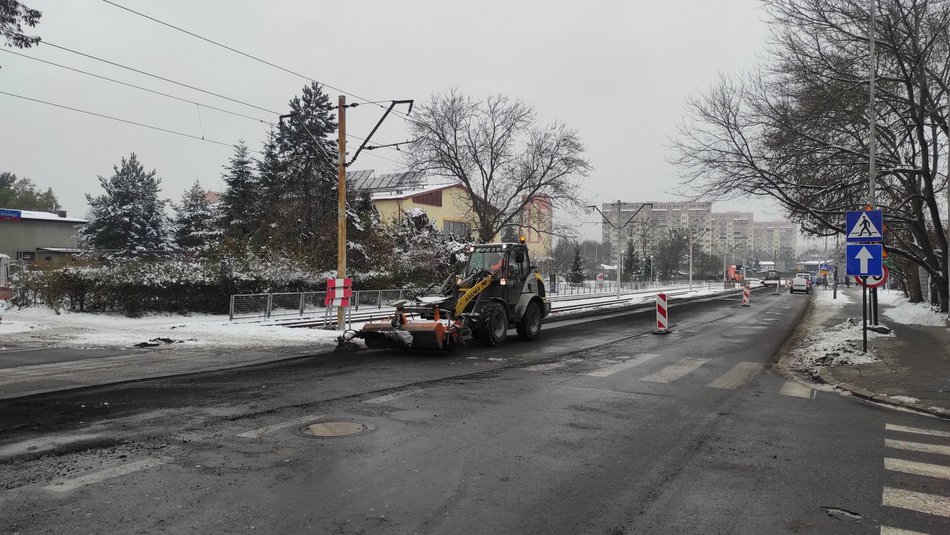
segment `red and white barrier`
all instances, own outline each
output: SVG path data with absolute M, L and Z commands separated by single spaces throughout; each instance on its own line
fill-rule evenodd
M 743 292 L 741 306 L 747 307 L 750 306 L 750 290 L 749 286 L 743 286 Z
M 657 293 L 656 298 L 657 328 L 654 332 L 654 334 L 668 334 L 671 332 L 668 328 L 669 324 L 667 295 L 664 293 Z
M 347 307 L 350 306 L 350 299 L 352 296 L 352 278 L 332 278 L 327 281 L 326 297 L 324 302 L 325 306 Z

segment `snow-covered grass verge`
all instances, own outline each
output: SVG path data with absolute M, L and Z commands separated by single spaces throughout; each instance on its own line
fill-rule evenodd
M 3 312 L 0 328 L 0 347 L 18 345 L 41 345 L 55 347 L 129 347 L 158 338 L 167 339 L 179 345 L 229 348 L 242 347 L 273 347 L 306 346 L 318 349 L 334 347 L 340 332 L 306 328 L 294 329 L 279 326 L 228 322 L 227 315 L 214 315 L 194 314 L 186 317 L 166 314 L 149 315 L 139 318 L 129 318 L 117 315 L 65 312 L 59 315 L 47 308 L 30 308 Z
M 867 364 L 881 360 L 869 352 L 862 352 L 863 338 L 861 321 L 849 317 L 846 321 L 830 327 L 824 326 L 828 321 L 840 312 L 841 307 L 851 303 L 851 297 L 839 291 L 835 299 L 833 291 L 815 289 L 815 300 L 812 304 L 813 309 L 805 321 L 806 335 L 792 351 L 790 366 L 792 370 L 818 378 L 818 368 L 822 367 Z M 869 331 L 868 338 L 891 336 Z
M 902 292 L 894 290 L 878 291 L 878 303 L 882 310 L 882 315 L 895 323 L 910 325 L 935 326 L 947 326 L 947 316 L 935 310 L 929 305 L 925 303 L 911 303 Z

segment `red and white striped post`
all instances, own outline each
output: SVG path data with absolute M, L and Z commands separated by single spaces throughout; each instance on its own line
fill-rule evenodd
M 657 329 L 652 333 L 657 334 L 668 334 L 672 331 L 669 330 L 668 304 L 667 295 L 664 293 L 658 293 L 656 297 Z
M 750 306 L 750 289 L 748 285 L 743 286 L 743 290 L 741 306 L 746 307 Z

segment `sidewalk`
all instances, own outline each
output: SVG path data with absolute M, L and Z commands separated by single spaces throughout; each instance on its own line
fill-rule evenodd
M 914 409 L 950 419 L 950 330 L 947 326 L 946 315 L 929 311 L 927 305 L 910 305 L 898 290 L 879 290 L 879 323 L 891 329 L 894 334 L 887 336 L 869 333 L 868 342 L 869 353 L 880 360 L 876 362 L 837 366 L 822 366 L 817 369 L 817 374 L 823 382 L 867 399 Z M 821 325 L 829 331 L 853 317 L 858 340 L 855 348 L 860 351 L 860 327 L 862 319 L 861 287 L 839 288 L 839 297 L 849 300 L 840 306 L 828 306 L 833 311 Z M 831 290 L 816 289 L 814 307 L 820 307 L 827 303 Z

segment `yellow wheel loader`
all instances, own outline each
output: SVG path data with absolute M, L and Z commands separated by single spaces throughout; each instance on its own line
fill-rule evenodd
M 499 243 L 472 245 L 467 248 L 468 262 L 462 274 L 449 277 L 436 291 L 391 303 L 397 310 L 388 321 L 366 323 L 354 336 L 363 339 L 369 348 L 450 350 L 470 338 L 480 339 L 486 346 L 498 346 L 504 343 L 509 325 L 514 324 L 521 340 L 534 340 L 540 333 L 542 320 L 550 311 L 550 303 L 546 296 L 544 283 L 536 267 L 530 264 L 527 248 L 523 240 L 519 243 Z

